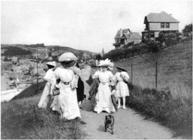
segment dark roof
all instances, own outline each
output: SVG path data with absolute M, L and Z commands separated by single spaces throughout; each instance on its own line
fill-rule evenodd
M 141 37 L 139 33 L 135 32 L 131 32 L 131 30 L 129 29 L 120 29 L 119 31 L 118 29 L 117 35 L 116 33 L 115 38 L 123 38 L 124 36 L 128 39 L 141 39 Z
M 180 22 L 173 17 L 172 16 L 171 14 L 167 14 L 166 12 L 161 12 L 159 13 L 151 13 L 146 16 L 145 19 L 147 19 L 148 22 L 176 22 L 174 23 Z
M 118 30 L 117 35 L 116 33 L 115 38 L 122 38 L 124 34 L 127 38 L 128 36 L 131 32 L 130 29 L 126 28 L 128 29 L 122 29 Z

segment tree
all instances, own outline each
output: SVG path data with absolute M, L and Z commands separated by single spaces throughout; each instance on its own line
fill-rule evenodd
M 189 25 L 186 25 L 182 31 L 184 35 L 185 36 L 190 37 L 192 34 L 192 24 L 187 24 Z

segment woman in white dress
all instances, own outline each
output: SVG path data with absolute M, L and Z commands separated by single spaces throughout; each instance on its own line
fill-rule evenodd
M 61 63 L 61 67 L 58 67 L 55 71 L 55 75 L 56 81 L 60 81 L 56 83 L 56 87 L 59 88 L 59 92 L 60 92 L 58 96 L 58 101 L 60 106 L 61 112 L 61 119 L 64 118 L 68 120 L 70 120 L 81 117 L 77 99 L 77 90 L 76 92 L 77 84 L 77 77 L 72 69 L 72 68 L 74 65 L 77 58 L 73 53 L 68 52 L 63 54 L 59 57 L 59 62 Z
M 97 113 L 99 113 L 103 111 L 105 111 L 109 113 L 114 112 L 115 112 L 115 109 L 112 103 L 111 96 L 112 92 L 111 94 L 110 83 L 112 79 L 113 81 L 113 76 L 112 72 L 107 70 L 107 69 L 109 65 L 109 61 L 103 60 L 101 60 L 99 65 L 101 68 L 101 70 L 100 71 L 96 71 L 96 72 L 93 76 L 93 78 L 97 78 L 99 79 L 99 83 L 98 90 L 96 96 L 96 105 L 94 109 Z
M 38 107 L 41 108 L 46 108 L 48 104 L 50 98 L 49 97 L 52 93 L 52 89 L 55 81 L 54 70 L 56 66 L 56 63 L 54 62 L 50 62 L 46 63 L 46 64 L 48 68 L 48 70 L 45 75 L 43 79 L 46 81 L 46 84 L 43 91 L 42 95 L 38 104 Z
M 118 72 L 115 75 L 115 79 L 114 79 L 117 84 L 116 83 L 116 88 L 115 95 L 118 99 L 118 108 L 122 107 L 121 106 L 121 97 L 123 100 L 123 104 L 122 108 L 125 109 L 126 109 L 126 96 L 129 96 L 129 91 L 128 86 L 126 82 L 128 82 L 129 78 L 129 76 L 127 72 L 125 72 L 127 71 L 119 67 L 117 67 Z

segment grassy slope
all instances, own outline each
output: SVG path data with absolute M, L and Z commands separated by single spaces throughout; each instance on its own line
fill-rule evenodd
M 7 103 L 2 103 L 1 106 L 1 137 L 5 139 L 18 139 L 22 138 L 27 139 L 33 138 L 34 139 L 69 139 L 80 138 L 83 134 L 80 130 L 79 125 L 80 127 L 80 122 L 77 120 L 68 121 L 60 120 L 58 115 L 51 112 L 50 111 L 49 109 L 45 110 L 43 109 L 39 109 L 37 106 L 40 96 L 38 94 L 34 96 L 31 94 L 32 97 L 27 97 L 29 98 L 23 97 L 28 94 L 27 93 L 26 91 L 25 95 L 23 92 L 23 95 L 17 99 Z
M 191 138 L 192 136 L 192 101 L 190 97 L 190 99 L 182 98 L 173 99 L 170 92 L 158 91 L 154 89 L 149 89 L 147 88 L 143 89 L 137 86 L 135 86 L 129 85 L 130 89 L 130 96 L 127 100 L 127 105 L 130 107 L 134 109 L 138 112 L 142 114 L 147 118 L 145 119 L 152 119 L 167 127 L 171 129 L 176 133 L 173 135 L 177 137 L 180 136 L 184 138 Z

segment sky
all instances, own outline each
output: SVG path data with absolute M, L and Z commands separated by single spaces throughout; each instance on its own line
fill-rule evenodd
M 114 49 L 113 42 L 114 44 L 114 37 L 117 31 L 121 28 L 130 28 L 131 31 L 141 33 L 144 29 L 145 26 L 143 22 L 145 16 L 152 12 L 158 12 L 164 11 L 170 14 L 175 18 L 180 21 L 179 27 L 180 31 L 184 28 L 184 26 L 192 22 L 193 16 L 193 0 L 78 0 L 40 0 L 16 0 L 12 1 L 8 0 L 1 0 L 1 44 L 30 44 L 43 43 L 46 45 L 58 45 L 71 47 L 77 49 L 87 50 L 95 52 L 101 52 L 103 48 L 105 52 Z

